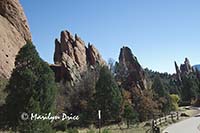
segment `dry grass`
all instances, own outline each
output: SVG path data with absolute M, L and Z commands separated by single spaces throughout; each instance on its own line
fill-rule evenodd
M 120 128 L 118 125 L 114 125 L 108 126 L 103 128 L 102 131 L 103 129 L 107 129 L 111 132 L 108 133 L 145 133 L 152 127 L 148 126 L 145 126 L 146 123 L 150 123 L 150 121 L 146 122 L 145 122 L 138 124 L 140 125 L 133 125 L 129 128 L 131 129 L 127 129 L 125 124 L 121 125 L 120 124 Z M 194 116 L 200 113 L 200 111 L 196 109 L 187 109 L 184 107 L 182 107 L 178 110 L 180 110 L 180 113 L 184 113 L 190 116 Z M 180 117 L 180 119 L 172 122 L 173 121 L 169 121 L 169 122 L 164 124 L 160 126 L 161 130 L 161 131 L 170 125 L 178 122 L 189 118 L 190 117 Z M 96 131 L 92 133 L 98 133 L 98 129 L 96 129 L 92 127 L 90 128 L 92 129 L 81 129 L 80 128 L 79 133 L 89 133 L 87 132 L 91 130 Z

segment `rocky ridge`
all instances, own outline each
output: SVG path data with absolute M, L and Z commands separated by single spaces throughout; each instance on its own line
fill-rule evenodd
M 146 78 L 145 73 L 143 69 L 139 63 L 136 56 L 134 56 L 130 48 L 126 47 L 124 47 L 120 49 L 119 63 L 118 67 L 120 68 L 118 69 L 117 76 L 116 76 L 118 81 L 122 81 L 122 84 L 123 88 L 128 89 L 130 88 L 128 87 L 135 87 L 141 90 L 143 90 L 147 88 L 146 85 Z
M 181 77 L 185 75 L 187 75 L 195 71 L 193 67 L 192 67 L 188 58 L 185 58 L 184 64 L 182 64 L 181 63 L 180 68 L 177 64 L 175 60 L 174 64 L 175 62 L 176 76 L 178 81 L 181 81 Z
M 98 64 L 101 65 L 107 64 L 104 61 L 98 51 L 94 46 L 89 43 L 87 47 L 86 46 L 84 41 L 83 41 L 76 33 L 74 38 L 69 31 L 62 31 L 60 36 L 60 40 L 56 39 L 55 42 L 54 62 L 54 64 L 50 67 L 54 70 L 56 79 L 58 82 L 62 80 L 67 81 L 74 82 L 78 81 L 81 77 L 81 74 L 85 71 L 87 71 L 88 67 L 94 68 L 94 66 Z

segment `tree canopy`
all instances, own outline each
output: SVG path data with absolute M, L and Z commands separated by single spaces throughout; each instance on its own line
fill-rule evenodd
M 25 121 L 21 119 L 20 115 L 21 116 L 23 112 L 27 113 L 29 115 L 32 113 L 36 113 L 41 115 L 47 113 L 53 113 L 54 109 L 54 103 L 56 91 L 56 86 L 55 82 L 54 75 L 48 64 L 41 59 L 32 42 L 28 41 L 26 45 L 22 47 L 17 56 L 16 55 L 15 68 L 12 74 L 8 84 L 6 88 L 8 95 L 6 99 L 6 107 L 8 112 L 7 119 L 10 127 L 15 130 L 22 132 L 50 132 L 52 131 L 50 123 L 47 121 L 35 120 L 37 121 L 32 121 L 29 119 Z

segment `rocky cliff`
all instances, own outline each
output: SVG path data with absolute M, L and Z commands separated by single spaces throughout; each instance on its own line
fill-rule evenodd
M 1 0 L 0 3 L 0 63 L 0 77 L 9 78 L 12 70 L 14 67 L 15 56 L 16 56 L 19 50 L 26 42 L 26 40 L 31 40 L 31 34 L 28 26 L 26 17 L 22 8 L 19 2 L 19 0 Z
M 117 75 L 116 76 L 118 81 L 122 83 L 123 88 L 128 89 L 130 88 L 128 87 L 135 87 L 141 89 L 139 90 L 144 90 L 146 87 L 146 80 L 145 73 L 143 69 L 139 63 L 136 57 L 136 56 L 133 55 L 131 49 L 127 47 L 122 47 L 120 51 L 119 62 L 117 71 Z
M 76 33 L 74 38 L 69 31 L 62 31 L 60 37 L 61 35 L 60 40 L 56 39 L 55 42 L 54 62 L 54 64 L 50 67 L 54 70 L 56 77 L 56 81 L 58 81 L 58 82 L 62 80 L 67 81 L 74 82 L 78 81 L 81 77 L 81 74 L 85 71 L 87 71 L 88 67 L 92 68 L 96 65 L 98 64 L 100 65 L 104 65 L 105 63 L 98 51 L 94 46 L 89 43 L 87 47 L 86 46 L 84 41 L 79 37 L 78 37 Z

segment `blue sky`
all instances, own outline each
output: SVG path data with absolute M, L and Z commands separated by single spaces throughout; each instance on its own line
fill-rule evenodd
M 54 42 L 55 38 L 59 38 L 61 30 L 67 29 L 73 34 L 77 33 L 86 43 L 91 42 L 100 52 L 103 57 L 106 61 L 111 58 L 118 60 L 119 53 L 122 46 L 129 46 L 137 57 L 143 67 L 147 67 L 156 71 L 173 73 L 174 71 L 174 61 L 176 60 L 178 64 L 182 63 L 185 57 L 189 58 L 192 64 L 200 64 L 200 7 L 199 9 L 200 1 L 198 0 L 20 0 L 21 3 L 25 11 L 30 27 L 34 44 L 35 44 L 40 55 L 44 60 L 53 64 Z

